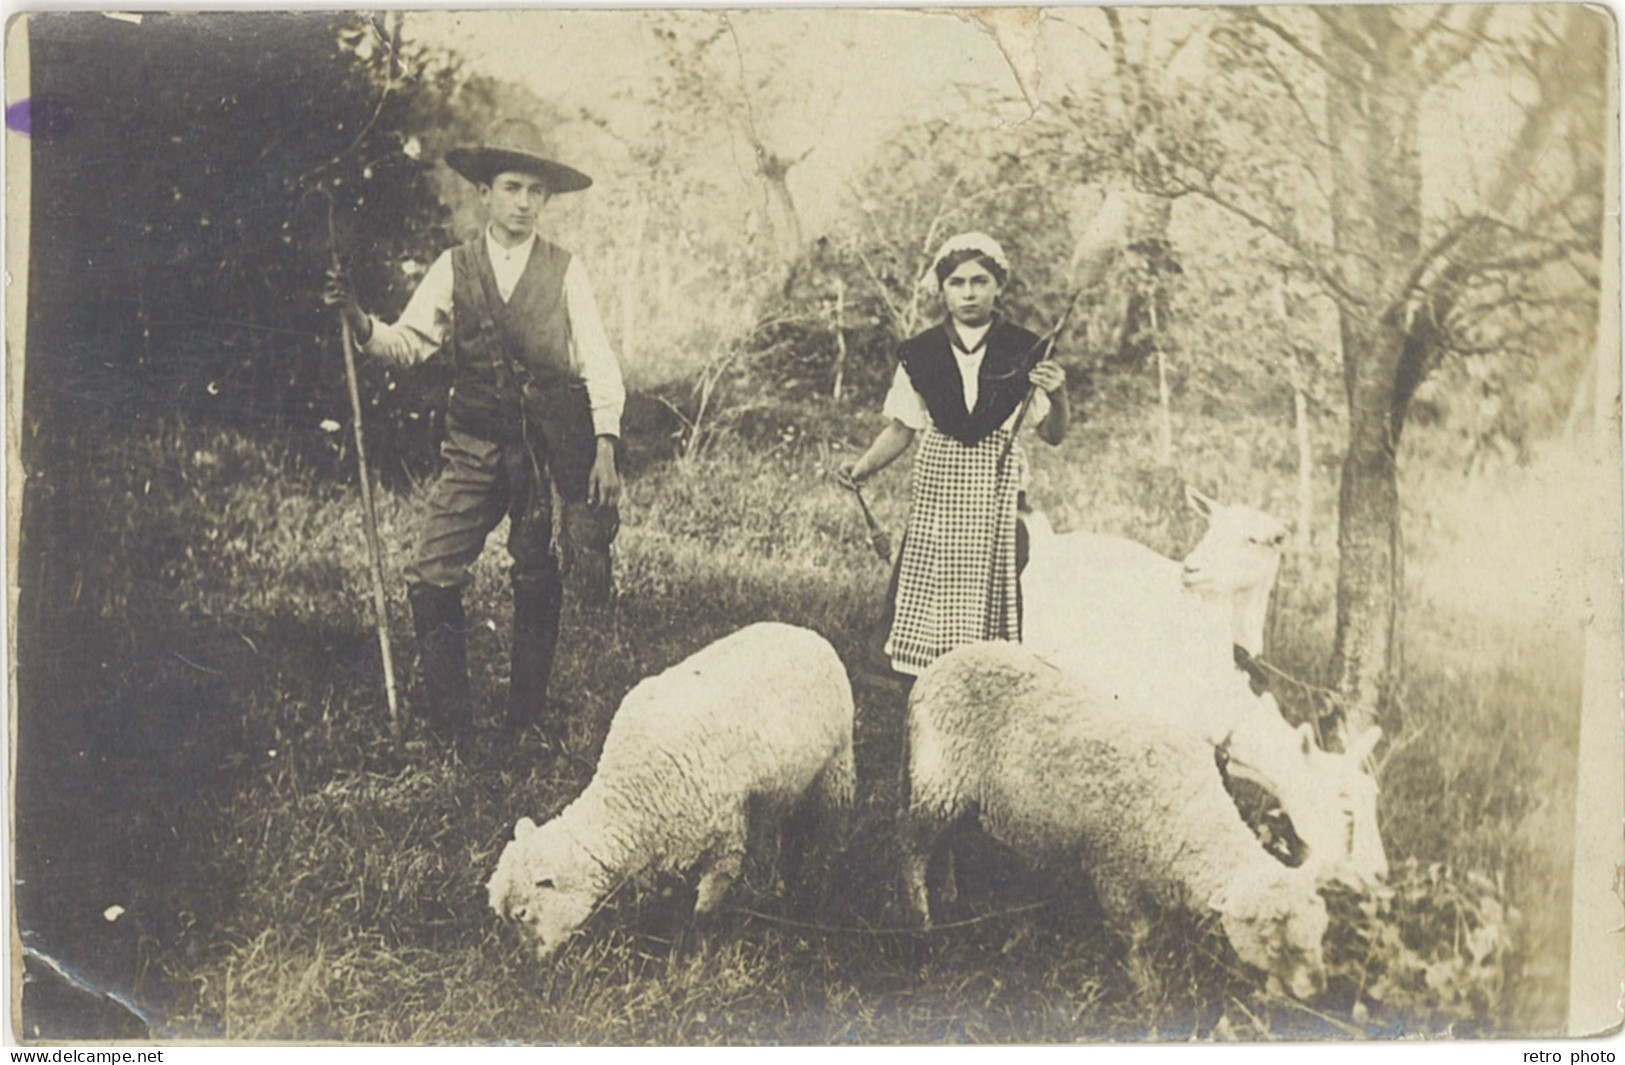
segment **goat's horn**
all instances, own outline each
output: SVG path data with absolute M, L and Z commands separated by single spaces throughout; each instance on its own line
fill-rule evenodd
M 1186 485 L 1185 490 L 1187 501 L 1192 508 L 1205 516 L 1211 516 L 1212 511 L 1220 506 L 1218 501 L 1204 494 L 1194 486 Z

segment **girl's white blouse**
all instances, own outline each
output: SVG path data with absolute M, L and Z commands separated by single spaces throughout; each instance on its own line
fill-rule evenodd
M 916 432 L 922 430 L 929 421 L 929 413 L 924 400 L 913 386 L 905 368 L 899 365 L 883 405 L 883 415 Z M 973 410 L 979 395 L 979 373 L 985 352 L 985 346 L 979 346 L 976 351 L 967 354 L 954 348 L 953 352 L 960 374 L 966 411 Z M 1024 425 L 1035 428 L 1049 415 L 1050 401 L 1047 393 L 1039 388 L 1034 394 Z M 1012 429 L 1019 412 L 1019 408 L 1004 422 L 1004 428 Z

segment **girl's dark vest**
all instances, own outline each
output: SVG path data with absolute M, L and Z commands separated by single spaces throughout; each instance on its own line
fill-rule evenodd
M 974 446 L 1006 422 L 1021 404 L 1029 388 L 1028 373 L 1038 355 L 1039 337 L 1022 328 L 997 319 L 986 336 L 986 352 L 980 369 L 978 398 L 974 410 L 966 411 L 960 376 L 945 323 L 907 340 L 899 347 L 899 357 L 916 391 L 921 395 L 936 429 L 966 446 Z
M 483 234 L 452 250 L 453 282 L 452 347 L 455 371 L 448 407 L 448 419 L 469 433 L 496 442 L 514 442 L 527 435 L 538 452 L 543 450 L 562 496 L 585 496 L 587 475 L 595 452 L 595 439 L 586 387 L 571 368 L 569 321 L 563 281 L 571 253 L 539 239 L 507 303 L 502 302 Z

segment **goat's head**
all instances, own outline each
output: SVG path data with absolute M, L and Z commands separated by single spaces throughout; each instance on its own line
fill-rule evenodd
M 1382 735 L 1380 727 L 1373 726 L 1351 741 L 1342 754 L 1316 750 L 1315 771 L 1324 776 L 1328 792 L 1335 799 L 1337 813 L 1344 821 L 1344 847 L 1334 853 L 1321 870 L 1322 880 L 1336 880 L 1360 891 L 1386 877 L 1389 868 L 1378 826 L 1378 782 L 1370 767 L 1370 756 Z
M 1305 723 L 1294 732 L 1294 751 L 1287 760 L 1294 768 L 1277 774 L 1278 793 L 1296 834 L 1309 850 L 1303 865 L 1322 883 L 1338 882 L 1360 891 L 1387 876 L 1388 865 L 1378 826 L 1378 785 L 1367 765 L 1368 756 L 1382 735 L 1376 726 L 1361 735 L 1342 753 L 1323 751 L 1315 741 L 1312 726 Z
M 1187 588 L 1207 594 L 1227 594 L 1273 586 L 1288 533 L 1287 525 L 1272 516 L 1248 506 L 1222 504 L 1191 487 L 1186 487 L 1188 505 L 1208 520 L 1208 530 L 1196 547 L 1184 560 L 1182 580 Z

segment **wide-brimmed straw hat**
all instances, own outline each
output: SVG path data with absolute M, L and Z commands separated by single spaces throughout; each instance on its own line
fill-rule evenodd
M 525 119 L 507 118 L 492 124 L 483 144 L 450 149 L 445 156 L 446 165 L 476 184 L 488 184 L 500 174 L 511 170 L 539 176 L 555 194 L 588 188 L 593 182 L 589 176 L 550 157 L 552 153 L 538 128 Z

